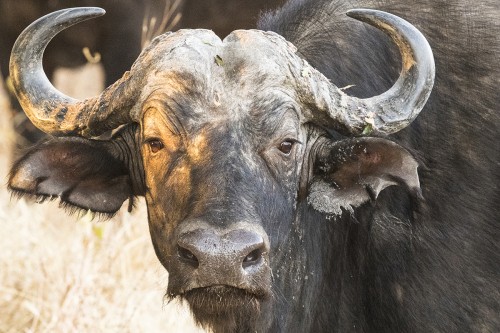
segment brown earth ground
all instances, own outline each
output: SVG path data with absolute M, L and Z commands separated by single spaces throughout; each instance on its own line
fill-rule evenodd
M 0 87 L 0 176 L 3 181 L 0 186 L 0 333 L 29 332 L 146 332 L 203 332 L 196 328 L 186 307 L 175 302 L 167 303 L 163 299 L 168 279 L 168 275 L 155 256 L 149 235 L 145 205 L 142 200 L 132 214 L 126 213 L 126 206 L 110 221 L 92 221 L 88 215 L 70 216 L 58 207 L 58 202 L 38 204 L 23 199 L 19 200 L 12 198 L 6 188 L 7 176 L 12 160 L 12 149 L 15 137 L 12 128 L 12 116 L 2 87 Z M 84 69 L 72 73 L 63 71 L 56 74 L 55 84 L 73 97 L 83 97 L 97 94 L 102 88 L 102 70 L 99 65 L 86 65 Z M 84 87 L 73 84 L 82 82 Z

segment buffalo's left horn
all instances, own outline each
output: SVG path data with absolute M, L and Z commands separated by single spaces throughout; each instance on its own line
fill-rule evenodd
M 34 22 L 24 30 L 18 38 L 13 48 L 10 63 L 10 73 L 17 97 L 26 114 L 36 127 L 47 133 L 55 135 L 72 135 L 91 136 L 101 134 L 122 124 L 130 122 L 129 113 L 123 111 L 130 108 L 132 97 L 128 74 L 109 87 L 99 96 L 82 101 L 76 100 L 63 94 L 52 85 L 43 71 L 42 62 L 43 53 L 47 45 L 54 36 L 61 31 L 75 24 L 85 20 L 103 15 L 105 10 L 95 7 L 80 7 L 60 10 L 47 15 Z
M 395 84 L 387 91 L 380 95 L 363 99 L 349 96 L 330 82 L 322 75 L 315 71 L 311 71 L 306 101 L 312 104 L 321 112 L 314 112 L 310 116 L 340 131 L 355 134 L 362 134 L 367 127 L 370 133 L 379 134 L 389 134 L 397 132 L 409 125 L 421 111 L 431 92 L 434 83 L 435 67 L 432 51 L 425 37 L 412 25 L 403 19 L 391 14 L 381 11 L 365 9 L 348 10 L 347 15 L 376 27 L 386 33 L 399 48 L 402 60 L 402 69 L 399 77 Z

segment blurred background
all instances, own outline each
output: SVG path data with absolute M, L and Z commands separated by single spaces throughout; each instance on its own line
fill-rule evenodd
M 75 98 L 83 98 L 96 95 L 127 71 L 140 52 L 157 34 L 182 28 L 211 28 L 222 38 L 235 29 L 253 27 L 260 12 L 278 7 L 282 0 L 16 0 L 0 0 L 0 152 L 0 175 L 4 181 L 0 189 L 0 333 L 33 332 L 203 332 L 194 325 L 186 306 L 175 302 L 167 303 L 164 298 L 169 276 L 155 256 L 148 231 L 145 203 L 141 200 L 132 214 L 123 209 L 110 221 L 93 220 L 89 214 L 69 215 L 58 207 L 57 201 L 40 204 L 23 199 L 12 198 L 6 187 L 10 165 L 23 150 L 44 137 L 25 117 L 13 95 L 8 76 L 8 63 L 12 46 L 19 33 L 31 22 L 47 13 L 63 8 L 78 6 L 101 6 L 108 12 L 105 16 L 75 26 L 54 38 L 45 52 L 44 67 L 47 75 L 58 89 Z

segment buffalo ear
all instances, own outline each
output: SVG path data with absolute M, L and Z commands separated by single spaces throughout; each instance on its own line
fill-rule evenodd
M 12 167 L 8 183 L 9 189 L 20 195 L 30 195 L 42 199 L 54 199 L 59 197 L 62 203 L 70 206 L 103 214 L 114 214 L 127 198 L 133 199 L 132 187 L 128 171 L 125 165 L 110 154 L 106 149 L 106 142 L 77 138 L 54 138 L 31 149 L 19 160 Z
M 370 200 L 376 200 L 380 192 L 387 187 L 393 185 L 400 185 L 406 187 L 416 197 L 421 198 L 420 184 L 417 171 L 418 163 L 412 155 L 405 149 L 393 142 L 385 139 L 365 137 L 335 141 L 324 139 L 318 144 L 313 165 L 313 177 L 309 187 L 308 202 L 317 210 L 325 213 L 338 215 L 342 213 L 342 208 L 350 211 L 354 208 Z

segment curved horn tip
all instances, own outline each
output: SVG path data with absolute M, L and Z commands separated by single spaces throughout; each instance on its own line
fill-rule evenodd
M 59 10 L 48 14 L 42 17 L 35 21 L 23 31 L 19 37 L 21 37 L 26 33 L 24 32 L 30 31 L 30 28 L 36 27 L 39 25 L 46 25 L 46 22 L 53 22 L 52 25 L 56 34 L 66 28 L 81 22 L 84 21 L 102 16 L 107 12 L 104 9 L 99 7 L 73 7 Z M 61 25 L 58 28 L 57 25 Z
M 94 18 L 102 16 L 107 13 L 103 8 L 97 7 L 71 7 L 52 12 L 42 17 L 35 21 L 28 27 L 37 25 L 40 22 L 46 22 L 52 20 L 56 22 L 61 22 L 66 26 L 70 26 L 83 21 Z
M 394 20 L 403 20 L 403 19 L 393 14 L 379 10 L 363 8 L 354 8 L 356 9 L 351 9 L 346 12 L 346 15 L 352 18 L 365 22 L 371 22 L 383 20 L 385 21 Z
M 72 14 L 79 17 L 86 18 L 92 18 L 101 16 L 105 14 L 106 12 L 103 8 L 97 7 L 71 7 L 73 8 L 68 8 L 57 11 L 52 14 L 58 15 L 56 14 Z
M 423 50 L 420 52 L 428 52 L 432 55 L 432 50 L 426 39 L 418 29 L 406 20 L 398 16 L 379 10 L 358 8 L 360 9 L 352 9 L 347 11 L 346 15 L 352 18 L 371 25 L 387 33 L 394 39 L 402 38 L 411 44 L 411 46 L 417 50 Z

